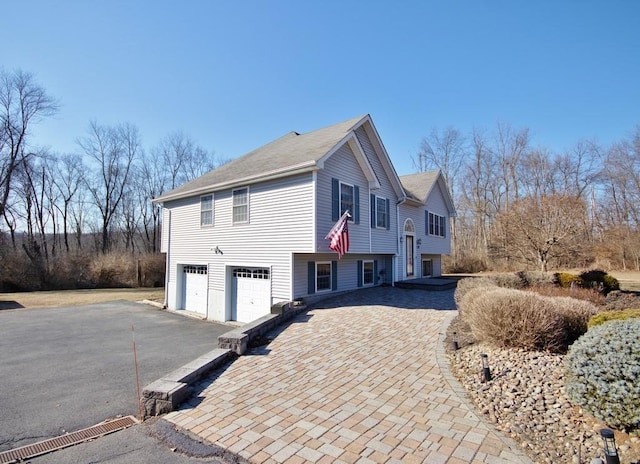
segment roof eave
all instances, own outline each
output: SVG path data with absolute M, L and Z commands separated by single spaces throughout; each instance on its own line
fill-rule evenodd
M 318 170 L 315 160 L 277 170 L 267 172 L 256 175 L 235 179 L 230 181 L 213 184 L 174 194 L 163 195 L 151 201 L 154 203 L 162 203 L 203 194 L 244 185 L 251 183 L 267 181 Z

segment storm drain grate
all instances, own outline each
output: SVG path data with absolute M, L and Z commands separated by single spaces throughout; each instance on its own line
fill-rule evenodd
M 126 416 L 124 417 L 106 421 L 97 425 L 57 437 L 21 447 L 6 451 L 0 453 L 0 463 L 2 464 L 18 462 L 77 444 L 115 432 L 139 423 L 133 416 Z

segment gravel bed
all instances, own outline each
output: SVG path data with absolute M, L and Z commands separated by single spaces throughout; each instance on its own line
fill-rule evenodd
M 446 347 L 452 372 L 467 391 L 470 398 L 476 406 L 479 413 L 495 424 L 496 428 L 519 443 L 535 463 L 591 463 L 593 458 L 604 458 L 599 430 L 606 426 L 582 411 L 580 407 L 571 404 L 564 394 L 564 356 L 560 355 L 512 349 L 501 349 L 472 343 L 457 317 L 449 328 Z M 622 464 L 640 463 L 640 438 L 616 431 L 616 441 Z M 481 353 L 487 354 L 493 378 L 489 383 L 482 380 Z M 451 333 L 457 330 L 461 348 L 455 352 L 451 348 Z

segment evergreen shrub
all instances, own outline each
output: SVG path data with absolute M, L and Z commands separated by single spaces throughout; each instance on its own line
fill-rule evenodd
M 640 318 L 640 309 L 636 308 L 631 308 L 631 309 L 608 311 L 602 312 L 591 317 L 588 322 L 588 328 L 592 328 L 603 324 L 610 321 L 619 320 L 624 320 L 631 319 Z
M 579 276 L 582 281 L 582 286 L 598 289 L 602 293 L 607 294 L 612 291 L 620 289 L 619 282 L 616 278 L 606 273 L 605 271 L 597 269 L 584 271 Z
M 557 285 L 563 288 L 570 288 L 574 283 L 578 286 L 582 286 L 582 281 L 580 277 L 574 274 L 563 272 L 554 274 L 555 281 Z
M 612 321 L 592 328 L 571 346 L 565 359 L 566 377 L 565 391 L 569 399 L 589 413 L 614 428 L 630 431 L 640 428 L 640 381 L 640 343 L 640 319 L 629 319 L 620 321 Z

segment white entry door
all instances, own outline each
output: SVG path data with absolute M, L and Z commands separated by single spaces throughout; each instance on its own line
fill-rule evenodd
M 183 300 L 182 309 L 198 313 L 206 316 L 207 310 L 208 269 L 206 265 L 183 265 Z
M 250 322 L 270 313 L 271 307 L 271 289 L 270 270 L 267 268 L 233 268 L 231 303 L 231 320 L 242 322 Z

